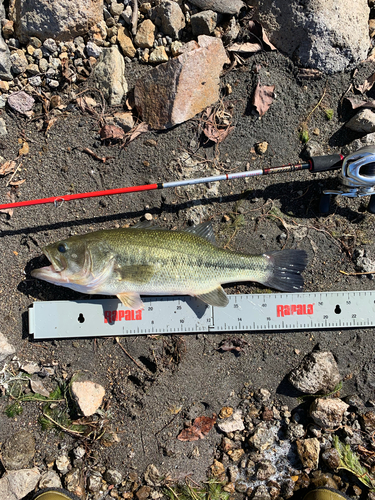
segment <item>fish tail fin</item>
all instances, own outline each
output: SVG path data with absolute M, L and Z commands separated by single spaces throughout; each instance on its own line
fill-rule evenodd
M 275 289 L 287 292 L 297 292 L 303 290 L 304 281 L 301 273 L 306 267 L 308 260 L 307 253 L 303 250 L 280 250 L 282 251 L 269 252 L 264 254 L 269 260 L 269 267 L 270 273 L 265 282 L 261 282 L 265 285 Z

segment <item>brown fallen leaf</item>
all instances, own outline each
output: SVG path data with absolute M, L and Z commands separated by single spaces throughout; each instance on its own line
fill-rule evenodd
M 136 126 L 134 130 L 131 131 L 126 134 L 126 143 L 130 143 L 132 141 L 141 134 L 151 130 L 151 128 L 149 124 L 145 122 L 142 122 Z
M 212 418 L 203 416 L 197 417 L 194 421 L 192 425 L 182 430 L 180 434 L 177 437 L 178 440 L 183 441 L 195 441 L 204 438 L 208 433 L 216 422 L 216 414 L 213 414 Z
M 360 108 L 375 108 L 375 100 L 369 99 L 362 99 L 364 98 L 357 96 L 353 96 L 355 97 L 345 97 L 345 101 L 350 103 L 352 109 L 354 110 Z
M 275 87 L 274 85 L 270 86 L 262 86 L 258 83 L 253 96 L 252 102 L 261 117 L 267 112 L 273 101 L 274 97 L 274 91 Z
M 9 184 L 11 186 L 19 187 L 21 185 L 27 180 L 25 179 L 21 179 L 23 180 L 15 181 L 10 181 Z
M 226 48 L 229 52 L 248 53 L 254 53 L 262 50 L 262 45 L 261 47 L 260 43 L 254 43 L 247 42 L 243 43 L 234 43 L 227 47 Z
M 57 121 L 58 118 L 55 116 L 56 117 L 51 117 L 46 119 L 45 122 L 46 126 L 45 133 L 47 133 Z
M 4 164 L 0 166 L 0 175 L 3 176 L 7 175 L 14 172 L 16 168 L 17 163 L 13 160 L 9 160 L 4 163 Z
M 210 140 L 217 144 L 221 143 L 228 135 L 234 128 L 231 124 L 231 120 L 232 116 L 226 111 L 224 107 L 219 105 L 219 108 L 214 108 L 208 107 L 205 111 L 203 115 L 204 123 L 203 132 L 206 137 Z
M 238 353 L 244 350 L 244 349 L 248 344 L 247 342 L 240 338 L 234 337 L 235 338 L 230 338 L 222 341 L 219 346 L 219 350 L 222 351 L 233 351 L 236 353 Z
M 15 194 L 15 189 L 17 188 L 11 188 L 11 190 L 10 191 L 6 193 L 7 201 L 7 202 L 11 203 L 15 202 L 16 199 Z M 11 218 L 15 210 L 12 208 L 9 209 L 0 209 L 0 213 L 4 213 L 9 215 Z
M 269 50 L 276 50 L 276 48 L 269 40 L 262 26 L 258 21 L 252 20 L 250 20 L 248 25 L 250 32 L 263 44 L 263 48 L 265 48 Z
M 125 134 L 124 130 L 120 127 L 113 125 L 109 124 L 105 124 L 101 129 L 99 133 L 102 140 L 112 139 L 115 140 L 120 140 L 124 138 Z
M 358 84 L 354 86 L 357 90 L 363 94 L 364 93 L 371 89 L 375 82 L 375 73 L 374 73 L 364 81 L 363 84 Z
M 97 103 L 94 99 L 89 96 L 79 96 L 81 97 L 77 97 L 76 102 L 78 106 L 81 110 L 83 112 L 87 112 L 91 114 L 95 113 L 94 109 L 97 105 Z

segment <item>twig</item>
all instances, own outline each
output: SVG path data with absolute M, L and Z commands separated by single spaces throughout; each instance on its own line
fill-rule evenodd
M 131 24 L 132 24 L 132 34 L 135 36 L 137 32 L 138 13 L 138 0 L 133 0 L 133 8 Z
M 375 271 L 367 272 L 356 272 L 350 273 L 340 270 L 339 272 L 343 274 L 348 276 L 363 275 L 375 274 Z
M 43 414 L 46 418 L 66 432 L 74 435 L 81 436 L 85 433 L 84 432 L 74 431 L 67 428 L 63 426 L 58 422 L 53 419 L 47 414 L 44 411 Z
M 22 164 L 22 162 L 20 162 L 12 175 L 8 181 L 6 185 L 7 188 L 14 177 L 21 166 Z
M 323 100 L 325 96 L 326 92 L 326 87 L 325 87 L 322 95 L 319 101 L 318 102 L 311 111 L 308 115 L 305 121 L 307 123 L 316 109 L 319 107 Z
M 151 375 L 151 373 L 138 363 L 125 349 L 120 342 L 120 341 L 119 337 L 115 337 L 115 339 L 117 343 L 126 355 L 134 362 L 136 366 L 149 376 Z

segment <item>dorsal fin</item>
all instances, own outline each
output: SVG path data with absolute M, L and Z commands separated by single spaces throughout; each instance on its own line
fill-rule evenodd
M 215 246 L 217 246 L 217 245 L 212 225 L 210 221 L 207 221 L 192 227 L 184 228 L 183 230 L 184 232 L 188 232 L 205 239 Z

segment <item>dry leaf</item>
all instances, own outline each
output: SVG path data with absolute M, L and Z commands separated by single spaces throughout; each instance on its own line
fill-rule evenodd
M 27 179 L 23 179 L 18 181 L 13 181 L 9 182 L 9 185 L 12 186 L 18 187 L 23 184 L 26 180 Z
M 97 102 L 92 98 L 88 96 L 83 96 L 81 97 L 77 97 L 76 102 L 78 106 L 81 110 L 83 112 L 87 112 L 91 114 L 95 114 L 94 107 L 98 106 L 97 105 Z
M 46 128 L 45 133 L 47 133 L 57 121 L 57 117 L 52 117 L 48 119 L 47 118 L 45 122 L 46 124 Z
M 204 438 L 208 433 L 216 422 L 216 414 L 213 414 L 212 418 L 203 416 L 197 417 L 194 421 L 192 425 L 182 430 L 180 434 L 178 435 L 177 439 L 181 441 L 195 441 Z
M 249 29 L 252 34 L 259 40 L 263 43 L 263 48 L 267 48 L 269 50 L 276 50 L 276 48 L 269 40 L 262 26 L 258 21 L 252 20 L 250 21 L 249 22 Z
M 236 337 L 234 338 L 227 339 L 221 342 L 219 346 L 219 350 L 224 351 L 234 351 L 238 353 L 244 350 L 244 349 L 248 344 L 247 342 L 239 338 Z
M 204 125 L 203 132 L 207 138 L 214 142 L 218 144 L 222 142 L 234 128 L 231 124 L 230 120 L 232 116 L 222 106 L 217 109 L 209 107 L 205 110 L 203 117 L 204 117 Z
M 43 396 L 48 397 L 50 392 L 45 388 L 43 384 L 40 380 L 36 380 L 30 379 L 30 386 L 33 392 L 37 394 L 41 394 Z
M 345 97 L 345 101 L 349 102 L 353 110 L 360 108 L 375 108 L 375 101 L 371 99 L 366 100 L 360 97 L 354 96 L 356 97 Z
M 50 109 L 53 109 L 57 107 L 61 106 L 61 97 L 59 95 L 55 95 L 51 97 L 50 102 Z
M 7 175 L 14 172 L 16 168 L 16 162 L 12 160 L 9 160 L 4 163 L 4 164 L 0 166 L 0 175 L 3 176 Z
M 101 129 L 99 133 L 102 140 L 110 139 L 119 140 L 124 138 L 125 134 L 124 130 L 120 127 L 113 125 L 105 124 Z
M 248 42 L 244 43 L 234 43 L 227 47 L 226 48 L 227 50 L 231 52 L 246 53 L 253 53 L 262 50 L 262 46 L 258 43 L 253 43 Z
M 365 80 L 362 84 L 355 85 L 355 87 L 359 92 L 364 93 L 371 89 L 375 82 L 375 73 L 373 73 L 370 77 Z
M 13 187 L 9 192 L 6 193 L 6 197 L 8 198 L 7 202 L 11 203 L 15 202 L 15 192 Z M 4 213 L 9 215 L 11 218 L 15 210 L 12 208 L 9 209 L 0 209 L 0 213 Z
M 262 86 L 258 83 L 254 93 L 252 101 L 261 118 L 267 112 L 273 101 L 274 97 L 274 92 L 275 86 Z
M 144 122 L 142 122 L 132 131 L 128 132 L 127 137 L 127 143 L 129 143 L 132 141 L 141 134 L 151 130 L 151 128 L 148 123 Z

